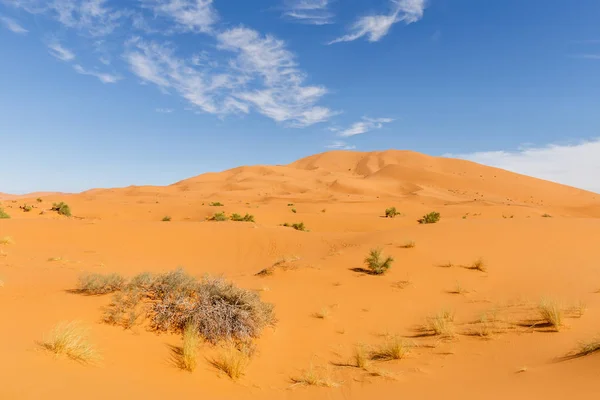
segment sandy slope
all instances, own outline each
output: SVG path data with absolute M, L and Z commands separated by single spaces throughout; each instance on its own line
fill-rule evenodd
M 458 160 L 436 158 L 410 152 L 389 151 L 372 153 L 333 152 L 316 155 L 285 166 L 254 166 L 198 176 L 166 187 L 136 187 L 108 190 L 93 190 L 75 195 L 47 195 L 41 203 L 23 198 L 3 200 L 0 204 L 13 218 L 0 221 L 0 238 L 10 236 L 15 243 L 0 246 L 0 322 L 0 399 L 79 398 L 130 398 L 286 399 L 455 398 L 468 399 L 595 398 L 600 377 L 600 354 L 569 360 L 560 359 L 583 341 L 600 334 L 600 200 L 600 195 Z M 170 346 L 180 344 L 179 336 L 152 333 L 140 326 L 128 331 L 101 323 L 102 308 L 110 302 L 110 296 L 86 297 L 69 293 L 82 271 L 119 272 L 127 276 L 143 271 L 167 271 L 181 266 L 194 275 L 221 274 L 244 288 L 260 290 L 264 300 L 274 303 L 279 322 L 257 341 L 258 350 L 241 382 L 235 383 L 214 369 L 208 361 L 219 349 L 203 345 L 198 369 L 193 373 L 182 372 L 172 364 Z M 35 344 L 60 320 L 83 320 L 104 358 L 100 366 L 83 366 L 65 359 L 55 359 Z M 394 374 L 391 380 L 346 365 L 356 344 L 377 345 L 387 333 L 406 336 L 418 346 L 405 360 L 376 363 L 376 367 Z M 554 297 L 568 307 L 584 302 L 587 310 L 581 318 L 568 317 L 559 334 L 518 324 L 536 317 L 536 306 L 542 296 Z M 444 308 L 455 311 L 457 335 L 452 341 L 418 336 L 417 328 L 430 315 Z M 385 276 L 371 276 L 356 272 L 370 248 L 380 247 L 397 260 Z M 292 387 L 291 379 L 313 364 L 341 383 L 339 388 Z M 252 213 L 257 223 L 204 222 L 217 208 L 207 206 L 210 201 L 223 201 L 225 212 Z M 299 256 L 294 269 L 261 278 L 253 274 L 284 256 Z M 470 335 L 479 326 L 472 323 L 487 311 L 500 320 L 491 339 Z M 53 201 L 68 201 L 75 216 L 68 219 L 47 211 Z M 468 264 L 482 256 L 489 267 L 485 273 L 456 266 L 444 269 L 440 264 Z M 421 226 L 415 220 L 433 209 L 443 214 L 439 224 Z M 382 218 L 384 209 L 393 205 L 404 214 L 394 219 Z M 278 225 L 303 221 L 311 232 L 300 232 Z M 326 307 L 330 317 L 318 320 L 312 315 Z M 18 208 L 25 203 L 37 206 L 27 213 Z M 401 248 L 408 239 L 417 243 L 414 249 Z M 468 293 L 450 294 L 459 285 Z M 169 224 L 160 221 L 165 214 L 173 218 Z

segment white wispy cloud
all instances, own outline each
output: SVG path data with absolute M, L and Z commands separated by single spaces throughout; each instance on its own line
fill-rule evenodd
M 363 117 L 361 121 L 353 123 L 349 128 L 341 130 L 333 128 L 335 129 L 333 130 L 338 132 L 338 136 L 343 137 L 349 137 L 361 134 L 377 129 L 381 129 L 385 124 L 393 122 L 394 120 L 390 118 L 373 118 Z
M 356 146 L 352 145 L 348 145 L 346 142 L 342 141 L 334 141 L 329 144 L 325 146 L 325 147 L 329 149 L 342 150 L 351 150 L 356 149 Z
M 249 103 L 259 112 L 278 122 L 286 122 L 293 126 L 302 127 L 325 121 L 332 117 L 336 113 L 325 107 L 316 106 L 317 101 L 328 92 L 324 86 L 315 86 L 305 85 L 306 75 L 298 68 L 294 54 L 287 50 L 284 42 L 269 35 L 264 36 L 251 29 L 238 27 L 220 33 L 217 37 L 220 49 L 229 50 L 238 55 L 231 63 L 232 67 L 247 78 L 248 83 L 258 84 L 259 89 L 251 90 L 243 89 L 234 91 L 233 97 L 245 103 Z
M 461 154 L 445 154 L 444 156 L 464 159 L 491 166 L 519 173 L 600 193 L 600 181 L 598 177 L 600 173 L 600 138 L 569 145 L 550 144 L 545 146 L 521 149 L 516 151 L 490 151 Z
M 53 41 L 48 44 L 49 53 L 53 56 L 63 61 L 71 61 L 76 58 L 75 54 L 70 50 L 64 47 L 57 41 Z
M 426 0 L 392 0 L 392 9 L 391 13 L 382 15 L 371 15 L 360 17 L 351 27 L 349 33 L 331 41 L 328 44 L 353 41 L 366 36 L 369 42 L 374 42 L 378 41 L 388 33 L 393 24 L 400 22 L 407 24 L 413 23 L 419 21 L 423 16 L 426 5 Z
M 600 54 L 580 54 L 572 57 L 578 58 L 596 60 L 600 60 Z
M 285 0 L 284 4 L 285 10 L 283 16 L 296 22 L 314 25 L 324 25 L 333 23 L 334 14 L 329 11 L 330 0 Z
M 117 75 L 106 73 L 101 72 L 93 70 L 88 70 L 84 68 L 81 65 L 77 64 L 73 66 L 73 67 L 76 72 L 83 75 L 87 75 L 95 77 L 99 79 L 103 83 L 115 83 L 119 81 L 121 77 Z
M 107 0 L 10 0 L 8 4 L 15 7 L 20 8 L 32 14 L 46 14 L 68 28 L 72 28 L 91 36 L 103 36 L 112 33 L 120 24 L 120 20 L 128 14 L 121 10 L 116 10 L 106 5 Z
M 157 108 L 154 110 L 158 113 L 164 113 L 169 114 L 174 112 L 174 110 L 169 108 Z
M 0 17 L 0 22 L 8 29 L 14 33 L 19 34 L 27 34 L 28 30 L 22 27 L 18 22 L 13 19 L 6 17 Z
M 218 21 L 218 15 L 213 6 L 213 0 L 142 0 L 144 5 L 154 11 L 156 15 L 169 18 L 175 21 L 180 29 L 185 31 L 206 33 L 211 31 L 213 26 Z

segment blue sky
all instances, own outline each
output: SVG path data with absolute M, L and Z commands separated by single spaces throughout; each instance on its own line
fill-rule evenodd
M 252 164 L 283 164 L 308 155 L 332 149 L 382 150 L 390 148 L 415 150 L 429 154 L 455 156 L 600 192 L 600 23 L 600 3 L 596 0 L 275 0 L 0 0 L 0 142 L 2 146 L 0 192 L 71 191 L 136 184 L 167 184 L 205 172 Z

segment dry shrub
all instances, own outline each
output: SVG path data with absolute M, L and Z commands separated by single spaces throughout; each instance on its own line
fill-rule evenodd
M 7 245 L 14 244 L 14 240 L 10 237 L 9 236 L 5 236 L 5 237 L 0 238 L 0 245 Z
M 98 295 L 112 293 L 121 290 L 125 284 L 125 280 L 121 275 L 114 273 L 106 275 L 95 273 L 90 273 L 79 276 L 76 292 L 92 295 Z
M 330 312 L 329 308 L 325 307 L 323 307 L 320 311 L 313 313 L 313 316 L 316 318 L 321 319 L 325 319 L 329 318 L 330 314 Z
M 97 352 L 87 339 L 87 330 L 81 327 L 78 322 L 62 322 L 56 325 L 47 337 L 41 343 L 41 347 L 58 355 L 64 355 L 76 361 L 83 363 L 88 363 L 99 359 Z
M 483 259 L 481 258 L 479 258 L 471 264 L 468 268 L 468 269 L 477 270 L 482 272 L 486 272 L 487 270 L 487 266 Z
M 198 334 L 210 342 L 215 343 L 221 340 L 230 340 L 243 341 L 259 336 L 263 328 L 275 322 L 272 304 L 261 302 L 260 296 L 255 292 L 239 288 L 221 278 L 205 277 L 200 281 L 184 272 L 182 268 L 171 272 L 155 275 L 144 273 L 135 277 L 119 292 L 115 293 L 111 304 L 106 311 L 105 322 L 127 326 L 128 322 L 135 321 L 140 314 L 149 320 L 151 328 L 158 331 L 168 331 L 183 332 L 185 326 L 191 323 L 196 327 Z
M 600 352 L 600 337 L 599 337 L 592 340 L 585 342 L 581 342 L 577 351 L 575 355 L 578 356 L 584 356 Z
M 407 241 L 402 245 L 399 246 L 402 248 L 406 248 L 406 249 L 410 248 L 414 248 L 416 245 L 417 244 L 413 241 Z
M 356 367 L 364 369 L 368 368 L 370 364 L 368 354 L 366 349 L 364 345 L 357 345 L 354 350 L 353 359 L 354 363 L 353 363 Z
M 404 358 L 412 349 L 413 345 L 400 337 L 396 336 L 392 336 L 377 348 L 370 353 L 370 358 L 374 360 L 398 360 Z
M 10 215 L 5 212 L 4 209 L 0 208 L 0 219 L 10 219 Z

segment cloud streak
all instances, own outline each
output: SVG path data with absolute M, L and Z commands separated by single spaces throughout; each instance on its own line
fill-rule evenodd
M 63 61 L 73 61 L 76 57 L 74 53 L 57 42 L 52 42 L 48 44 L 49 53 L 56 58 Z
M 211 31 L 213 26 L 218 21 L 218 15 L 213 6 L 213 0 L 142 0 L 144 6 L 152 10 L 156 15 L 172 19 L 177 25 L 179 29 L 185 32 L 192 32 L 207 33 Z
M 327 44 L 331 44 L 354 41 L 365 36 L 369 42 L 376 42 L 380 40 L 389 33 L 389 31 L 394 23 L 402 22 L 409 24 L 419 21 L 423 16 L 426 5 L 426 0 L 392 0 L 392 13 L 380 15 L 369 15 L 361 17 L 351 26 L 349 33 L 331 41 Z
M 315 25 L 325 25 L 333 23 L 334 14 L 329 11 L 330 0 L 285 0 L 285 10 L 283 14 L 284 17 L 295 22 L 299 23 Z
M 352 145 L 348 145 L 346 142 L 342 141 L 334 141 L 324 147 L 334 150 L 351 150 L 356 149 L 356 146 Z
M 550 144 L 545 146 L 530 148 L 514 151 L 489 151 L 460 154 L 445 154 L 444 156 L 464 159 L 514 172 L 576 187 L 600 193 L 600 181 L 598 177 L 600 170 L 600 137 L 592 140 L 570 145 L 564 145 Z
M 18 22 L 13 19 L 6 17 L 0 17 L 0 23 L 6 27 L 6 28 L 14 33 L 19 34 L 27 34 L 29 31 L 21 26 Z
M 366 133 L 373 130 L 383 128 L 384 124 L 390 123 L 394 121 L 393 119 L 389 118 L 374 118 L 363 117 L 362 121 L 356 122 L 352 124 L 349 128 L 337 132 L 339 137 L 349 137 Z
M 118 82 L 121 78 L 119 76 L 107 73 L 103 73 L 98 71 L 92 70 L 88 70 L 84 68 L 81 65 L 77 64 L 73 66 L 73 67 L 76 72 L 83 75 L 87 75 L 95 77 L 103 83 L 114 83 Z

